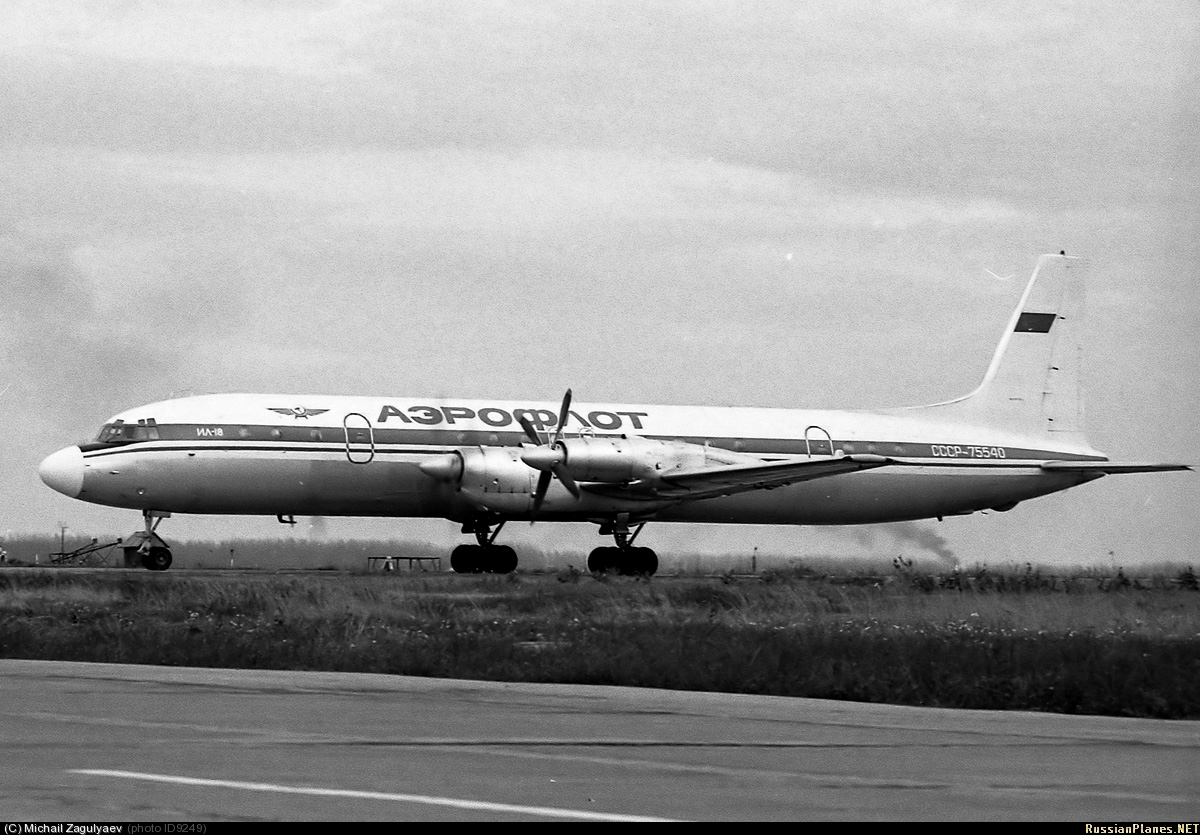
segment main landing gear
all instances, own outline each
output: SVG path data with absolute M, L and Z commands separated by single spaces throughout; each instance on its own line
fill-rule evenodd
M 631 535 L 629 530 L 627 517 L 619 517 L 612 523 L 601 524 L 600 535 L 613 535 L 617 547 L 600 547 L 593 550 L 588 557 L 587 564 L 589 572 L 602 574 L 615 573 L 623 575 L 650 576 L 656 572 L 658 565 L 657 555 L 652 549 L 644 547 L 634 547 L 633 542 L 646 523 L 640 523 Z
M 450 560 L 452 570 L 457 573 L 484 573 L 505 574 L 512 573 L 517 568 L 518 558 L 514 549 L 506 545 L 495 545 L 494 540 L 505 524 L 502 519 L 492 531 L 488 523 L 478 520 L 472 520 L 463 525 L 462 533 L 474 533 L 477 539 L 478 545 L 465 544 L 458 546 L 452 551 Z
M 595 548 L 588 557 L 587 566 L 589 572 L 603 574 L 612 573 L 630 576 L 651 576 L 658 570 L 658 557 L 652 549 L 632 545 L 646 523 L 640 523 L 631 533 L 627 514 L 622 514 L 610 522 L 602 522 L 599 534 L 613 536 L 616 546 Z M 506 545 L 497 545 L 493 543 L 506 521 L 472 519 L 463 524 L 462 533 L 474 533 L 478 544 L 465 544 L 457 546 L 451 553 L 450 564 L 453 572 L 463 574 L 478 574 L 482 573 L 509 574 L 517 568 L 518 558 L 514 549 Z

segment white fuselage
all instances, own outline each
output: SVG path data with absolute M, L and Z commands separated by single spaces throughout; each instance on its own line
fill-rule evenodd
M 517 420 L 522 413 L 540 431 L 553 433 L 559 404 L 435 399 L 234 394 L 183 398 L 138 407 L 112 417 L 97 442 L 60 451 L 43 463 L 42 476 L 55 489 L 83 500 L 110 506 L 171 513 L 473 518 L 485 514 L 527 519 L 538 472 L 520 461 L 521 445 L 530 443 Z M 1045 461 L 1103 461 L 1105 456 L 1076 441 L 1054 441 L 982 426 L 941 422 L 919 409 L 867 412 L 575 403 L 563 437 L 625 435 L 684 442 L 770 462 L 866 453 L 901 459 L 905 463 L 828 478 L 688 502 L 635 502 L 586 492 L 577 500 L 555 481 L 536 517 L 542 520 L 599 520 L 625 512 L 636 520 L 798 525 L 875 523 L 962 514 L 990 508 L 1007 509 L 1017 502 L 1072 487 L 1101 474 L 1045 471 L 1038 466 Z M 496 465 L 495 477 L 484 471 L 458 485 L 435 479 L 419 467 L 435 456 L 481 448 Z

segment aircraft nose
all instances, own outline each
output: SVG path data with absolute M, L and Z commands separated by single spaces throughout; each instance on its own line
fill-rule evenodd
M 84 468 L 82 452 L 78 446 L 72 446 L 60 450 L 45 458 L 39 467 L 40 478 L 49 487 L 72 498 L 77 498 L 82 491 L 84 476 Z

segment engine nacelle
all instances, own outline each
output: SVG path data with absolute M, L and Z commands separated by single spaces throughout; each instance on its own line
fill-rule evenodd
M 502 447 L 482 447 L 455 451 L 433 458 L 418 465 L 422 472 L 440 481 L 458 484 L 461 489 L 479 493 L 528 494 L 532 492 L 536 474 L 520 458 L 521 449 Z
M 675 469 L 701 467 L 714 462 L 713 449 L 693 444 L 653 440 L 639 437 L 581 437 L 561 440 L 554 448 L 562 454 L 562 467 L 575 481 L 588 482 L 621 483 L 664 475 Z M 728 456 L 716 455 L 722 459 Z
M 474 505 L 497 513 L 519 515 L 526 514 L 530 510 L 537 473 L 520 460 L 520 450 L 516 448 L 483 447 L 456 451 L 423 462 L 418 466 L 424 473 L 440 481 L 452 484 Z

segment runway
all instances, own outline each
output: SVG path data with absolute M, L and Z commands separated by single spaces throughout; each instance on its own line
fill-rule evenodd
M 1 659 L 0 802 L 6 821 L 439 820 L 947 820 L 1194 821 L 1200 818 L 1200 721 L 1172 721 L 886 706 L 820 700 L 568 685 L 513 684 L 315 672 L 217 670 Z

